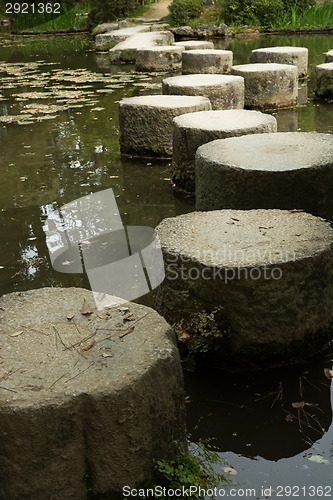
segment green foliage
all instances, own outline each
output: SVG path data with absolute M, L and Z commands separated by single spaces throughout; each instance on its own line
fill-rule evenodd
M 333 26 L 333 4 L 330 0 L 322 4 L 317 4 L 302 11 L 298 11 L 296 4 L 286 13 L 275 22 L 271 27 L 282 28 L 306 28 L 329 27 Z
M 301 13 L 312 6 L 315 0 L 291 0 L 226 0 L 225 13 L 225 21 L 230 24 L 237 25 L 260 25 L 264 27 L 272 27 L 281 24 L 281 19 L 288 18 L 292 15 L 292 12 L 297 13 Z
M 142 0 L 94 0 L 93 7 L 90 14 L 94 24 L 97 24 L 115 20 L 116 19 L 128 16 L 130 13 L 142 5 Z
M 177 336 L 180 353 L 185 362 L 188 369 L 194 369 L 197 359 L 210 353 L 215 352 L 220 348 L 222 338 L 226 335 L 231 335 L 225 324 L 225 319 L 223 313 L 223 309 L 220 305 L 211 311 L 201 310 L 194 312 L 188 320 L 182 319 L 173 326 Z
M 178 444 L 178 453 L 174 459 L 169 461 L 165 460 L 156 460 L 155 471 L 153 482 L 158 485 L 173 489 L 194 486 L 207 489 L 217 487 L 230 482 L 224 475 L 217 473 L 214 469 L 214 465 L 224 465 L 217 452 L 216 447 L 212 445 L 212 440 L 199 440 L 197 444 L 192 444 L 189 452 L 184 452 Z M 203 495 L 194 494 L 185 498 L 198 499 L 204 499 Z
M 203 12 L 205 4 L 205 0 L 173 0 L 169 7 L 170 12 L 172 17 L 174 21 L 177 25 L 181 25 L 188 24 L 190 20 L 195 18 L 199 16 Z

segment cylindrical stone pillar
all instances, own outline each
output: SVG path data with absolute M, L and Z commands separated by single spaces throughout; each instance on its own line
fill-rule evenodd
M 209 210 L 226 208 L 239 209 L 271 208 L 292 209 L 301 209 L 333 221 L 333 134 L 291 132 L 289 133 L 262 134 L 217 140 L 201 146 L 197 151 L 196 160 L 196 209 L 201 210 Z
M 283 47 L 272 47 L 256 49 L 252 51 L 251 56 L 251 63 L 274 63 L 294 65 L 298 68 L 298 76 L 301 78 L 307 76 L 308 64 L 308 49 L 304 47 L 281 46 Z
M 245 106 L 253 108 L 267 109 L 271 109 L 287 107 L 292 107 L 297 104 L 298 90 L 298 70 L 296 66 L 271 63 L 251 64 L 233 66 L 231 69 L 231 74 L 244 77 L 245 83 Z
M 242 109 L 244 105 L 244 80 L 241 76 L 202 74 L 185 75 L 165 78 L 162 83 L 163 89 L 163 94 L 168 95 L 182 95 L 201 96 L 209 98 L 213 109 L 217 110 L 230 109 Z
M 144 49 L 137 49 L 136 54 L 136 69 L 140 71 L 171 71 L 180 70 L 182 67 L 182 53 L 185 49 L 183 47 L 167 46 L 161 46 L 157 47 L 153 47 Z
M 169 157 L 172 155 L 172 119 L 179 115 L 190 112 L 212 109 L 208 98 L 197 96 L 180 96 L 172 95 L 168 96 L 158 95 L 151 95 L 149 96 L 140 96 L 122 99 L 119 104 L 120 149 L 122 154 L 133 156 L 137 156 L 150 157 L 154 156 Z
M 315 75 L 315 81 L 314 92 L 320 97 L 329 98 L 333 96 L 333 62 L 329 62 L 316 66 Z
M 230 72 L 233 61 L 233 55 L 232 51 L 224 50 L 205 49 L 201 50 L 185 50 L 182 55 L 182 74 L 198 74 L 202 73 L 209 74 L 229 74 Z
M 191 335 L 199 333 L 190 329 L 195 317 L 202 322 L 212 311 L 219 307 L 219 312 L 215 317 L 215 339 L 204 337 L 202 343 L 210 341 L 207 356 L 200 359 L 221 368 L 233 370 L 269 367 L 304 360 L 323 348 L 332 339 L 333 303 L 333 230 L 329 222 L 306 213 L 276 210 L 222 210 L 209 212 L 195 212 L 163 220 L 157 230 L 161 242 L 165 265 L 166 278 L 154 292 L 155 307 L 170 323 L 182 319 L 179 329 L 183 328 L 191 345 Z M 221 334 L 216 336 L 216 328 Z
M 195 189 L 194 171 L 195 169 L 195 157 L 196 151 L 200 146 L 213 140 L 249 134 L 276 132 L 277 128 L 277 121 L 273 116 L 256 111 L 244 110 L 225 110 L 223 111 L 207 111 L 185 114 L 175 118 L 173 121 L 173 159 L 172 164 L 173 180 L 176 185 L 187 192 L 193 193 Z

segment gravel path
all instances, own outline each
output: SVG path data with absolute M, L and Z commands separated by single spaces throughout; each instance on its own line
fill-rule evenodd
M 170 5 L 172 0 L 160 0 L 162 1 L 150 4 L 149 11 L 143 16 L 147 19 L 159 19 L 169 14 L 168 6 Z

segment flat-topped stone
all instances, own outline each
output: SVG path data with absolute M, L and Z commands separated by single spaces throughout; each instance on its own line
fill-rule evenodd
M 12 293 L 1 298 L 0 326 L 1 344 L 0 436 L 1 442 L 0 462 L 1 472 L 0 497 L 9 499 L 30 498 L 41 500 L 48 498 L 85 499 L 87 488 L 85 477 L 89 473 L 93 495 L 108 495 L 112 492 L 121 492 L 124 485 L 140 484 L 150 477 L 154 458 L 172 455 L 174 438 L 184 442 L 184 403 L 181 366 L 171 327 L 153 309 L 133 303 L 97 311 L 91 291 L 75 288 L 44 288 L 26 292 Z
M 204 96 L 210 99 L 213 109 L 241 109 L 244 105 L 244 82 L 243 78 L 238 76 L 210 74 L 193 74 L 165 78 L 162 83 L 163 94 L 170 95 Z
M 271 109 L 287 107 L 292 107 L 297 104 L 298 90 L 298 70 L 296 66 L 273 63 L 258 63 L 256 64 L 236 65 L 231 68 L 231 74 L 244 77 L 245 83 L 245 106 L 253 108 L 266 109 Z
M 111 48 L 117 44 L 124 41 L 131 36 L 140 33 L 149 31 L 149 26 L 137 26 L 133 27 L 125 28 L 123 29 L 111 30 L 105 33 L 101 33 L 96 35 L 95 39 L 96 49 L 99 50 L 107 50 Z
M 333 220 L 333 208 L 331 200 L 333 199 L 333 135 L 329 134 L 294 132 L 288 133 L 258 134 L 214 141 L 202 146 L 197 150 L 196 161 L 196 208 L 202 210 L 207 210 L 227 208 L 240 209 L 265 208 L 301 209 L 328 219 Z
M 279 47 L 273 47 L 261 48 L 253 50 L 251 54 L 251 63 L 274 63 L 294 65 L 298 68 L 298 77 L 304 77 L 307 75 L 308 65 L 308 49 L 304 47 L 281 46 Z
M 163 46 L 159 47 L 155 47 L 144 49 L 137 49 L 136 56 L 136 69 L 140 71 L 169 71 L 180 70 L 182 66 L 182 53 L 185 49 L 183 47 L 167 46 Z
M 209 41 L 192 40 L 188 41 L 174 42 L 173 45 L 178 46 L 183 46 L 185 50 L 204 49 L 214 49 L 214 43 Z
M 222 335 L 207 361 L 222 368 L 241 369 L 259 368 L 288 363 L 310 357 L 331 339 L 330 327 L 333 319 L 333 286 L 333 230 L 329 222 L 309 214 L 278 210 L 222 210 L 210 212 L 195 212 L 163 220 L 157 228 L 165 263 L 166 278 L 154 292 L 155 307 L 164 317 L 173 322 L 183 318 L 183 325 L 185 330 L 192 311 L 210 311 L 218 306 L 223 308 L 219 318 Z
M 328 63 L 333 62 L 333 49 L 326 52 L 325 57 L 325 63 Z
M 249 134 L 276 132 L 277 128 L 277 121 L 273 116 L 256 111 L 244 110 L 228 110 L 220 111 L 216 110 L 214 111 L 202 111 L 193 113 L 185 114 L 175 118 L 173 122 L 173 160 L 172 165 L 173 175 L 173 179 L 176 185 L 188 192 L 194 192 L 195 186 L 194 180 L 195 158 L 196 151 L 200 146 L 213 140 L 242 135 Z
M 137 54 L 137 49 L 151 48 L 155 46 L 160 46 L 169 45 L 173 42 L 174 38 L 170 31 L 154 31 L 156 32 L 139 33 L 128 38 L 124 41 L 119 43 L 109 50 L 109 57 L 112 63 L 116 63 L 120 61 L 135 62 Z
M 203 49 L 199 50 L 185 50 L 182 55 L 182 74 L 197 74 L 201 73 L 210 74 L 229 74 L 230 72 L 233 61 L 233 51 L 212 49 Z
M 329 98 L 333 96 L 333 62 L 328 62 L 330 63 L 326 63 L 319 65 L 317 65 L 315 71 L 315 79 L 314 92 L 320 97 L 327 97 Z
M 198 96 L 175 96 L 151 95 L 149 96 L 139 96 L 122 99 L 119 103 L 120 146 L 122 154 L 148 157 L 155 156 L 170 157 L 172 154 L 172 121 L 175 117 L 185 113 L 197 111 L 210 110 L 211 106 L 209 99 Z

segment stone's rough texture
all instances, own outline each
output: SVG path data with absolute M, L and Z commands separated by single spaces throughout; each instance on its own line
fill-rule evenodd
M 151 48 L 155 46 L 161 46 L 173 44 L 174 37 L 170 31 L 157 31 L 155 32 L 141 33 L 132 36 L 110 49 L 109 56 L 111 62 L 115 63 L 120 61 L 135 62 L 137 54 L 137 49 Z
M 195 187 L 194 180 L 195 154 L 198 147 L 213 140 L 242 135 L 259 133 L 276 132 L 277 128 L 277 121 L 273 116 L 256 111 L 242 110 L 226 110 L 224 111 L 204 111 L 182 115 L 174 119 L 173 124 L 173 176 L 174 182 L 182 188 L 189 192 L 194 192 Z
M 322 348 L 332 335 L 328 330 L 333 321 L 333 230 L 329 222 L 306 213 L 294 213 L 278 210 L 253 210 L 249 211 L 224 210 L 209 212 L 195 212 L 163 220 L 157 228 L 165 261 L 166 279 L 154 292 L 155 308 L 170 322 L 184 318 L 184 326 L 191 311 L 197 310 L 197 303 L 203 311 L 222 305 L 225 322 L 231 333 L 223 337 L 215 362 L 220 368 L 245 369 L 283 364 L 309 357 Z
M 329 50 L 325 55 L 325 63 L 328 63 L 333 62 L 333 50 Z
M 326 63 L 316 66 L 315 77 L 315 81 L 314 92 L 320 97 L 333 97 L 333 62 Z
M 177 116 L 186 113 L 211 109 L 211 105 L 209 99 L 202 97 L 149 95 L 151 96 L 140 96 L 122 99 L 119 104 L 120 149 L 123 154 L 148 157 L 155 156 L 170 157 L 172 153 L 172 120 Z
M 147 49 L 137 49 L 136 56 L 136 69 L 140 71 L 167 71 L 180 70 L 182 66 L 182 54 L 184 47 L 166 46 L 154 47 Z
M 262 134 L 219 140 L 203 145 L 198 149 L 196 157 L 196 209 L 207 210 L 227 208 L 240 209 L 265 208 L 301 209 L 333 221 L 333 135 L 328 134 L 292 132 L 290 133 Z
M 0 325 L 1 345 L 0 438 L 1 442 L 0 457 L 1 478 L 0 497 L 11 499 L 33 498 L 39 500 L 62 498 L 80 500 L 86 498 L 85 474 L 89 473 L 94 496 L 122 490 L 123 485 L 136 485 L 150 478 L 154 458 L 172 455 L 174 438 L 184 442 L 184 401 L 180 360 L 171 327 L 153 309 L 132 303 L 97 313 L 91 292 L 83 289 L 47 288 L 6 295 L 1 298 L 1 320 Z M 80 312 L 85 299 L 93 313 L 85 316 Z M 134 329 L 123 337 L 118 337 L 132 325 Z M 125 321 L 132 313 L 134 321 Z
M 213 24 L 211 25 L 199 25 L 194 28 L 194 36 L 198 37 L 199 38 L 210 38 L 216 36 L 223 37 L 227 37 L 232 35 L 231 30 L 225 24 L 221 24 L 218 26 Z
M 182 46 L 185 47 L 185 50 L 204 49 L 214 49 L 214 43 L 212 42 L 206 41 L 190 40 L 192 41 L 188 41 L 174 42 L 174 45 L 178 46 Z
M 122 21 L 119 21 L 118 25 L 120 30 L 121 29 L 129 28 L 129 25 L 127 21 L 125 20 L 120 20 Z
M 99 50 L 106 50 L 111 48 L 117 44 L 124 41 L 128 38 L 136 34 L 149 31 L 149 26 L 137 26 L 129 28 L 120 29 L 109 32 L 96 35 L 95 39 L 96 49 Z
M 189 26 L 182 26 L 180 27 L 171 27 L 170 30 L 174 35 L 176 38 L 179 37 L 192 37 L 194 32 L 193 33 L 193 29 Z
M 163 80 L 163 94 L 169 95 L 174 94 L 178 95 L 197 96 L 202 96 L 210 99 L 213 109 L 223 110 L 224 109 L 241 109 L 244 105 L 244 82 L 243 77 L 226 75 L 197 74 L 186 75 L 167 78 Z
M 298 76 L 302 77 L 306 76 L 308 68 L 308 49 L 303 47 L 297 47 L 283 46 L 281 47 L 273 47 L 263 48 L 257 49 L 252 51 L 251 58 L 251 63 L 274 63 L 294 65 L 298 68 Z
M 298 88 L 298 71 L 296 66 L 286 65 L 271 63 L 264 63 L 260 64 L 253 64 L 233 66 L 231 69 L 231 74 L 242 76 L 245 81 L 245 106 L 258 108 L 269 109 L 284 107 L 291 107 L 297 104 Z
M 182 70 L 183 74 L 196 74 L 200 73 L 213 74 L 226 74 L 230 73 L 233 60 L 233 51 L 208 49 L 203 49 L 201 50 L 187 50 L 183 52 L 182 59 Z
M 101 34 L 108 33 L 112 31 L 120 29 L 118 23 L 103 23 L 98 25 L 93 29 L 92 34 L 92 36 L 97 36 L 95 35 Z

